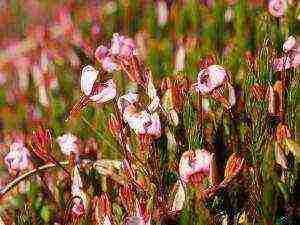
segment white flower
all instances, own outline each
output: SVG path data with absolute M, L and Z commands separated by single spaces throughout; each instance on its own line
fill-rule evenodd
M 82 71 L 81 82 L 81 89 L 84 93 L 87 96 L 93 101 L 97 102 L 98 103 L 103 103 L 113 99 L 116 95 L 116 85 L 113 79 L 109 79 L 107 82 L 103 83 L 97 83 L 96 80 L 99 73 L 100 72 L 93 67 L 91 66 L 85 66 Z
M 163 0 L 161 0 L 157 2 L 157 15 L 158 25 L 162 27 L 167 23 L 168 17 L 168 10 L 167 3 Z
M 100 72 L 93 67 L 89 65 L 87 66 L 86 66 L 82 69 L 81 84 L 81 89 L 84 93 L 85 95 L 89 96 L 91 94 L 93 86 L 96 80 L 99 73 Z
M 77 153 L 78 151 L 78 146 L 76 142 L 78 141 L 78 138 L 70 133 L 66 134 L 65 134 L 57 138 L 57 141 L 60 147 L 62 152 L 66 155 L 68 156 L 72 152 Z
M 71 192 L 72 196 L 75 197 L 74 202 L 75 203 L 72 209 L 72 212 L 77 215 L 80 216 L 86 212 L 88 205 L 88 201 L 86 195 L 82 190 L 83 186 L 80 174 L 80 172 L 77 166 L 76 165 L 73 171 L 72 181 Z
M 216 88 L 220 86 L 228 80 L 228 76 L 225 69 L 221 66 L 217 65 L 210 65 L 205 69 L 201 70 L 198 74 L 197 83 L 195 84 L 195 88 L 197 92 L 201 92 L 202 94 L 206 94 L 212 91 Z
M 185 190 L 184 185 L 179 179 L 176 184 L 177 188 L 177 190 L 173 203 L 172 207 L 172 211 L 178 211 L 182 210 L 184 202 L 185 202 Z
M 287 37 L 289 38 L 284 42 L 283 47 L 283 51 L 286 52 L 290 51 L 290 50 L 294 49 L 294 48 L 296 45 L 296 38 L 293 36 L 289 36 L 291 37 Z

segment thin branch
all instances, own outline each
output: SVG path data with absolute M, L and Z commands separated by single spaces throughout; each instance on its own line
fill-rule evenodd
M 53 163 L 49 163 L 49 164 L 44 165 L 27 172 L 21 175 L 9 183 L 3 188 L 0 191 L 0 199 L 14 187 L 23 180 L 40 172 L 45 170 L 54 168 L 58 168 L 58 166 L 57 165 Z M 92 163 L 91 167 L 96 167 L 98 172 L 103 175 L 111 177 L 113 180 L 122 185 L 124 185 L 127 183 L 124 177 L 112 172 L 109 167 L 105 166 L 105 162 L 107 162 L 107 160 L 102 160 Z M 69 162 L 67 161 L 63 161 L 59 163 L 65 166 L 69 164 Z
M 0 190 L 0 199 L 10 190 L 16 185 L 26 178 L 31 176 L 41 171 L 57 167 L 58 166 L 53 163 L 49 164 L 47 164 L 39 167 L 27 172 L 13 180 L 12 182 L 8 183 L 5 187 Z M 68 163 L 68 161 L 64 161 L 60 163 L 63 165 L 67 165 Z

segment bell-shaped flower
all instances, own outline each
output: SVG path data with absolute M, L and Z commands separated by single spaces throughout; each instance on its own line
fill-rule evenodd
M 205 175 L 212 179 L 213 171 L 212 163 L 213 158 L 213 154 L 203 149 L 201 150 L 194 150 L 196 151 L 191 150 L 184 152 L 181 158 L 179 165 L 179 173 L 181 178 L 185 183 L 189 182 L 192 175 L 199 174 Z
M 81 80 L 81 89 L 85 95 L 89 96 L 91 94 L 94 84 L 97 79 L 99 72 L 98 70 L 97 70 L 93 67 L 89 65 L 87 66 L 86 66 L 82 69 Z
M 22 171 L 27 169 L 29 165 L 29 158 L 28 160 L 29 154 L 27 148 L 24 146 L 22 142 L 15 142 L 11 144 L 9 153 L 6 155 L 4 159 L 5 163 L 10 171 Z
M 81 83 L 81 89 L 84 93 L 87 96 L 93 101 L 94 101 L 98 103 L 103 103 L 113 99 L 116 95 L 116 86 L 115 82 L 111 79 L 104 83 L 97 83 L 96 80 L 99 73 L 96 69 L 91 66 L 87 66 L 82 69 Z
M 201 93 L 202 94 L 207 94 L 211 92 L 218 87 L 222 86 L 225 82 L 229 80 L 228 76 L 225 69 L 222 67 L 218 65 L 211 65 L 206 68 L 202 70 L 198 73 L 197 84 L 196 82 L 195 87 L 196 91 Z
M 74 200 L 74 204 L 72 208 L 72 214 L 76 217 L 80 217 L 84 215 L 87 210 L 88 205 L 88 201 L 86 195 L 82 189 L 83 188 L 83 184 L 81 178 L 79 169 L 76 165 L 73 170 L 72 179 L 71 193 Z
M 294 49 L 295 49 L 296 45 L 296 38 L 293 36 L 289 36 L 285 42 L 284 41 L 283 47 L 283 51 L 286 52 L 290 51 Z
M 160 136 L 160 131 L 161 127 L 159 117 L 157 113 L 155 113 L 151 114 L 144 110 L 138 112 L 135 106 L 133 105 L 129 105 L 125 110 L 123 116 L 124 121 L 128 123 L 128 125 L 136 132 L 134 133 L 142 135 L 144 134 L 148 134 L 153 136 L 156 137 Z
M 91 66 L 87 66 L 82 69 L 81 83 L 81 90 L 82 90 L 84 94 L 81 98 L 72 108 L 70 112 L 70 116 L 71 116 L 84 108 L 91 102 L 95 102 L 99 104 L 100 104 L 104 103 L 113 99 L 116 95 L 117 94 L 116 85 L 113 79 L 110 79 L 104 83 L 101 83 L 96 81 L 99 71 L 98 71 L 94 68 Z
M 183 181 L 178 180 L 175 186 L 176 186 L 177 190 L 174 200 L 173 199 L 172 210 L 174 212 L 183 210 L 182 209 L 186 198 L 185 195 L 185 187 L 184 183 L 181 182 Z
M 270 14 L 276 17 L 282 17 L 287 9 L 288 6 L 287 1 L 288 0 L 270 0 L 268 4 L 268 10 Z
M 71 152 L 75 152 L 73 153 L 77 154 L 79 150 L 78 147 L 78 138 L 74 135 L 70 133 L 66 134 L 65 134 L 57 138 L 57 141 L 59 145 L 61 150 L 65 155 L 69 156 Z
M 121 96 L 118 101 L 118 106 L 120 111 L 123 115 L 123 120 L 128 123 L 129 127 L 135 131 L 135 133 L 141 135 L 148 134 L 154 137 L 156 137 L 160 136 L 160 131 L 161 127 L 159 117 L 157 113 L 151 113 L 150 110 L 155 110 L 158 105 L 157 99 L 155 97 L 153 104 L 150 104 L 150 105 L 149 109 L 145 110 L 138 111 L 138 110 L 134 103 L 138 102 L 138 96 L 136 93 L 130 92 L 125 95 Z

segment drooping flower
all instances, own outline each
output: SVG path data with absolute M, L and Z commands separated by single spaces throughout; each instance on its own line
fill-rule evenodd
M 128 124 L 130 128 L 134 130 L 136 134 L 141 134 L 139 135 L 148 134 L 154 137 L 159 137 L 160 135 L 160 129 L 161 129 L 159 117 L 157 113 L 156 112 L 152 113 L 145 110 L 138 111 L 138 110 L 134 103 L 138 102 L 138 95 L 134 93 L 130 92 L 120 97 L 118 101 L 118 105 L 119 109 L 123 116 L 124 121 Z M 156 99 L 153 100 L 156 101 Z
M 185 188 L 183 184 L 179 179 L 176 184 L 177 190 L 175 197 L 173 201 L 172 207 L 172 211 L 174 211 L 174 212 L 182 210 L 185 200 Z
M 223 85 L 225 82 L 229 80 L 228 76 L 225 69 L 222 67 L 218 65 L 210 65 L 205 69 L 201 70 L 198 74 L 197 83 L 195 84 L 195 88 L 197 92 L 201 92 L 203 94 L 207 94 L 211 92 L 216 88 Z
M 116 85 L 113 79 L 110 79 L 104 83 L 101 83 L 96 81 L 99 71 L 97 71 L 94 67 L 90 66 L 85 66 L 82 71 L 81 82 L 81 90 L 82 90 L 84 94 L 81 98 L 78 103 L 75 104 L 72 108 L 70 112 L 70 116 L 76 113 L 84 108 L 91 102 L 95 102 L 99 104 L 101 104 L 107 102 L 115 98 L 117 92 L 116 87 Z
M 203 149 L 201 150 L 194 150 L 196 151 L 191 150 L 184 152 L 184 153 L 181 158 L 179 165 L 179 173 L 181 178 L 185 183 L 189 183 L 191 180 L 191 176 L 196 174 L 200 174 L 208 176 L 211 180 L 213 173 L 212 162 L 213 158 L 213 154 Z
M 82 189 L 83 188 L 83 184 L 81 178 L 79 168 L 76 166 L 75 165 L 72 176 L 72 180 L 71 193 L 74 199 L 73 202 L 74 204 L 71 211 L 73 216 L 77 218 L 80 217 L 82 217 L 85 213 L 87 211 L 88 203 L 86 195 Z
M 66 134 L 65 134 L 57 138 L 57 141 L 59 145 L 61 150 L 65 155 L 69 156 L 71 152 L 78 153 L 78 146 L 77 141 L 78 143 L 78 138 L 72 134 L 70 133 Z
M 283 47 L 283 51 L 286 52 L 290 51 L 294 49 L 296 45 L 296 38 L 293 36 L 289 36 L 285 42 L 284 41 Z
M 282 17 L 287 9 L 288 5 L 287 6 L 287 1 L 285 0 L 270 0 L 268 4 L 268 9 L 270 14 L 276 17 Z
M 274 60 L 273 67 L 275 71 L 281 71 L 292 68 L 296 68 L 299 67 L 300 63 L 300 48 L 296 41 L 296 38 L 292 36 L 290 36 L 285 42 L 283 45 L 283 50 L 286 54 L 282 57 L 278 58 Z
M 115 82 L 111 79 L 104 83 L 97 83 L 96 80 L 99 73 L 96 69 L 91 66 L 85 66 L 82 71 L 81 82 L 81 89 L 84 93 L 87 96 L 93 101 L 97 102 L 98 103 L 103 103 L 113 99 L 116 95 L 116 86 Z
M 5 163 L 10 171 L 22 171 L 27 169 L 29 165 L 29 158 L 28 160 L 29 154 L 27 149 L 22 142 L 15 142 L 11 144 L 10 148 L 10 152 L 6 155 L 4 159 Z

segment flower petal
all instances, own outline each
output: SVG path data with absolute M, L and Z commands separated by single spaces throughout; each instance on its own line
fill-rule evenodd
M 172 211 L 178 211 L 182 210 L 184 202 L 185 202 L 185 190 L 183 185 L 181 181 L 177 181 L 176 186 L 178 186 L 178 189 L 175 196 L 172 207 Z
M 90 95 L 91 92 L 94 84 L 97 78 L 99 71 L 97 70 L 93 67 L 89 65 L 87 66 L 86 66 L 82 69 L 81 84 L 81 89 L 84 93 L 86 95 Z
M 116 89 L 116 85 L 113 79 L 110 79 L 105 83 L 98 87 L 102 90 L 98 92 L 98 93 L 90 97 L 90 99 L 97 102 L 98 103 L 104 103 L 111 100 L 115 97 L 117 92 Z
M 179 172 L 180 176 L 184 182 L 188 183 L 190 176 L 196 173 L 197 173 L 201 172 L 210 176 L 211 170 L 212 159 L 213 155 L 205 150 L 201 149 L 203 150 L 197 150 L 193 151 L 191 150 L 184 152 L 181 158 L 179 166 Z

